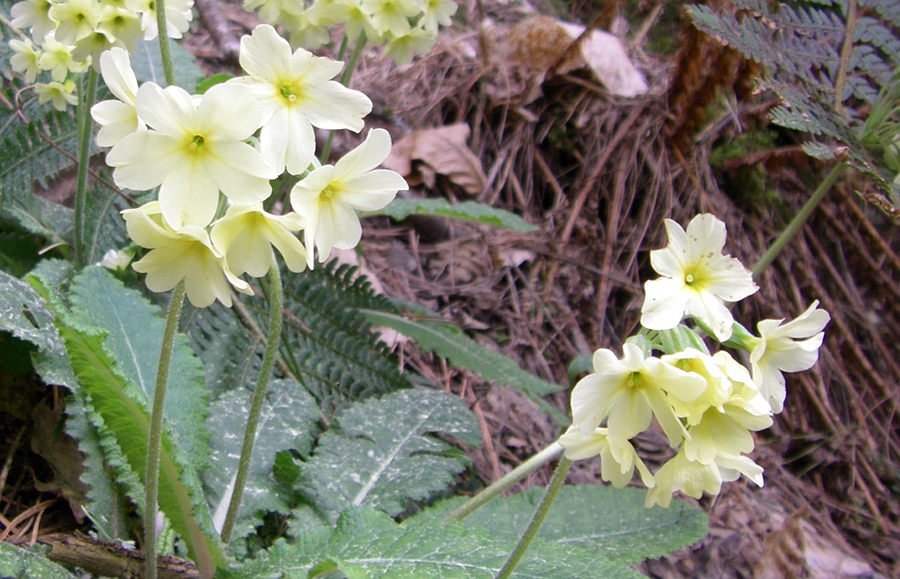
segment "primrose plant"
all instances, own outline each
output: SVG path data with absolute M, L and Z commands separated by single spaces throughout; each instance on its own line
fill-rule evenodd
M 638 575 L 627 566 L 691 543 L 706 531 L 702 511 L 672 498 L 677 491 L 696 498 L 742 476 L 762 486 L 762 470 L 750 457 L 754 432 L 769 427 L 786 400 L 784 372 L 805 371 L 815 363 L 829 316 L 814 303 L 795 321 L 762 320 L 756 336 L 734 321 L 728 305 L 757 292 L 749 270 L 723 252 L 726 226 L 710 214 L 695 217 L 685 229 L 666 220 L 670 245 L 650 254 L 659 279 L 647 282 L 641 332 L 625 342 L 621 357 L 604 348 L 593 354 L 593 372 L 571 391 L 572 423 L 558 441 L 470 499 L 436 500 L 469 465 L 463 454 L 433 433 L 476 447 L 481 439 L 478 422 L 460 400 L 436 389 L 414 388 L 356 310 L 398 313 L 395 305 L 325 263 L 335 249 L 353 249 L 362 238 L 358 213 L 382 210 L 408 185 L 398 173 L 378 168 L 391 151 L 388 131 L 372 128 L 359 145 L 329 165 L 330 139 L 316 159 L 315 129 L 362 131 L 372 101 L 346 85 L 366 37 L 386 44 L 399 62 L 427 46 L 457 8 L 452 1 L 318 0 L 305 9 L 281 2 L 250 3 L 264 19 L 287 28 L 294 44 L 322 37 L 320 29 L 340 22 L 359 41 L 348 66 L 291 45 L 269 23 L 241 39 L 240 64 L 246 74 L 192 94 L 177 85 L 167 39 L 185 33 L 191 12 L 186 3 L 23 0 L 12 8 L 11 26 L 31 29 L 10 42 L 12 66 L 36 96 L 62 113 L 77 102 L 78 180 L 72 223 L 73 266 L 41 265 L 23 279 L 0 273 L 0 330 L 32 344 L 35 372 L 71 391 L 68 429 L 84 452 L 93 499 L 83 509 L 103 539 L 130 537 L 127 519 L 112 506 L 126 503 L 142 515 L 144 576 L 154 579 L 169 560 L 157 554 L 186 554 L 203 577 L 512 577 L 579 578 Z M 164 322 L 121 267 L 135 251 L 108 254 L 124 281 L 87 264 L 91 213 L 87 199 L 93 122 L 115 185 L 142 200 L 120 212 L 128 238 L 144 253 L 131 266 L 151 292 L 172 292 Z M 202 366 L 178 329 L 185 296 L 193 307 L 194 343 L 201 354 L 215 354 L 220 335 L 241 337 L 229 358 L 232 386 L 210 402 L 202 375 L 222 375 L 219 357 Z M 557 471 L 532 517 L 530 499 L 489 500 L 538 467 L 558 458 Z M 600 456 L 602 478 L 620 489 L 638 475 L 647 491 L 562 487 L 572 461 Z M 158 37 L 165 83 L 139 82 L 130 55 L 137 39 Z M 0 543 L 0 575 L 73 577 L 40 556 L 23 563 Z M 652 473 L 634 443 L 656 421 L 671 445 L 671 459 Z M 558 498 L 570 513 L 604 505 L 610 517 L 588 517 L 577 525 L 549 508 Z M 469 356 L 474 344 L 434 325 L 422 345 L 439 338 Z M 711 354 L 705 340 L 746 351 L 749 369 L 723 349 Z M 630 537 L 601 551 L 584 536 Z M 259 304 L 258 293 L 267 307 L 263 329 L 246 304 Z M 99 75 L 114 98 L 94 104 Z M 288 530 L 270 532 L 273 516 Z M 256 342 L 265 344 L 260 360 L 252 352 Z M 206 474 L 216 485 L 197 483 Z M 272 182 L 289 184 L 281 194 Z

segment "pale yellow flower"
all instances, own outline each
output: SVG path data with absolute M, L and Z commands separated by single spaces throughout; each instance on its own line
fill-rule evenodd
M 57 41 L 54 34 L 50 34 L 45 38 L 41 48 L 41 54 L 38 64 L 42 70 L 50 71 L 52 79 L 59 82 L 64 82 L 68 76 L 69 72 L 80 72 L 85 69 L 82 64 L 76 61 L 73 55 L 73 46 L 69 44 Z
M 37 83 L 35 86 L 35 91 L 39 98 L 39 104 L 43 104 L 50 102 L 55 109 L 59 111 L 65 111 L 68 105 L 78 105 L 78 98 L 75 92 L 75 84 L 72 80 L 68 80 L 63 83 L 55 81 L 49 83 Z
M 610 436 L 622 441 L 630 439 L 647 429 L 654 414 L 673 446 L 677 446 L 686 434 L 669 401 L 669 395 L 687 401 L 693 400 L 705 390 L 706 382 L 700 375 L 682 370 L 657 358 L 646 358 L 644 352 L 635 344 L 627 343 L 623 347 L 623 357 L 620 361 L 610 350 L 602 349 L 595 351 L 593 358 L 594 373 L 583 378 L 576 384 L 571 396 L 571 402 L 574 426 L 582 437 L 588 437 L 606 418 Z
M 654 475 L 655 486 L 649 490 L 645 502 L 647 508 L 657 504 L 667 509 L 670 505 L 673 493 L 679 490 L 688 496 L 698 499 L 705 493 L 716 495 L 720 492 L 722 483 L 737 480 L 742 474 L 759 486 L 763 486 L 763 469 L 747 457 L 732 455 L 720 454 L 709 464 L 689 460 L 683 450 L 662 466 Z
M 565 456 L 570 460 L 581 460 L 600 455 L 601 461 L 601 478 L 617 488 L 624 488 L 632 479 L 636 467 L 643 483 L 648 487 L 654 487 L 654 478 L 634 449 L 630 442 L 609 437 L 608 429 L 602 428 L 597 428 L 587 436 L 582 436 L 575 427 L 571 427 L 560 437 L 559 442 L 565 449 Z
M 118 100 L 108 100 L 95 104 L 91 110 L 92 117 L 101 127 L 97 134 L 97 144 L 102 147 L 110 147 L 115 145 L 126 136 L 147 128 L 139 118 L 135 105 L 138 86 L 135 74 L 131 67 L 128 53 L 121 48 L 115 47 L 100 56 L 101 73 L 107 86 Z
M 213 246 L 206 231 L 202 228 L 194 225 L 187 225 L 176 231 L 169 227 L 163 216 L 158 202 L 154 201 L 136 209 L 122 211 L 129 235 L 137 245 L 152 250 L 132 266 L 136 271 L 147 274 L 145 282 L 150 290 L 156 292 L 167 292 L 184 279 L 187 297 L 195 307 L 207 307 L 217 300 L 231 308 L 232 302 L 230 287 L 249 295 L 252 291 L 248 284 L 234 275 L 229 269 L 222 254 Z
M 224 217 L 214 224 L 211 233 L 211 238 L 216 248 L 224 254 L 231 270 L 237 275 L 247 273 L 253 277 L 263 277 L 269 270 L 273 260 L 272 246 L 279 250 L 290 270 L 294 272 L 300 272 L 306 269 L 307 253 L 301 242 L 292 234 L 303 227 L 303 220 L 295 212 L 280 216 L 271 214 L 264 211 L 261 204 L 253 205 L 233 205 L 229 207 Z
M 42 53 L 30 40 L 11 39 L 8 44 L 15 53 L 10 59 L 10 63 L 14 71 L 24 75 L 26 83 L 34 83 L 41 70 L 39 63 Z
M 388 33 L 385 36 L 387 43 L 384 55 L 387 58 L 393 58 L 398 65 L 403 65 L 409 63 L 413 59 L 416 54 L 425 54 L 429 52 L 436 41 L 437 35 L 435 31 L 426 29 L 420 26 L 411 29 L 402 35 L 398 36 Z
M 251 36 L 244 36 L 241 41 L 240 65 L 250 75 L 229 81 L 247 87 L 252 95 L 262 106 L 263 117 L 260 138 L 262 154 L 279 171 L 285 168 L 292 174 L 300 174 L 307 170 L 315 155 L 315 137 L 312 126 L 328 130 L 349 129 L 358 132 L 364 127 L 362 118 L 371 111 L 371 101 L 361 92 L 349 89 L 331 79 L 341 72 L 344 63 L 314 55 L 303 48 L 292 52 L 290 46 L 270 25 L 260 25 L 255 28 Z
M 107 164 L 115 168 L 113 175 L 117 185 L 135 190 L 148 190 L 160 185 L 159 200 L 163 214 L 172 228 L 177 230 L 188 224 L 204 227 L 212 221 L 217 209 L 220 189 L 233 203 L 248 204 L 264 201 L 271 192 L 269 181 L 280 173 L 270 166 L 254 148 L 245 142 L 259 127 L 262 115 L 259 105 L 242 86 L 231 84 L 215 85 L 204 94 L 198 106 L 187 92 L 174 86 L 162 89 L 154 83 L 145 83 L 137 92 L 135 101 L 138 115 L 152 130 L 135 132 L 121 139 L 107 155 Z
M 11 24 L 21 29 L 31 29 L 32 35 L 36 42 L 40 43 L 46 36 L 56 28 L 57 23 L 49 17 L 49 12 L 54 4 L 49 0 L 24 0 L 13 5 L 10 10 L 10 14 L 13 18 Z
M 786 323 L 782 320 L 763 320 L 756 325 L 761 337 L 754 339 L 750 357 L 753 373 L 753 379 L 771 405 L 775 413 L 782 412 L 786 394 L 785 379 L 782 372 L 797 372 L 807 370 L 813 366 L 818 359 L 818 351 L 824 339 L 824 328 L 831 319 L 827 311 L 817 309 L 819 303 L 817 299 L 807 310 L 796 319 Z
M 49 10 L 49 17 L 58 23 L 55 33 L 55 37 L 60 43 L 73 45 L 79 40 L 92 32 L 97 24 L 101 10 L 99 2 L 95 0 L 64 0 L 60 2 L 54 2 Z
M 316 169 L 293 187 L 290 198 L 292 207 L 305 221 L 304 234 L 305 247 L 308 253 L 308 267 L 313 268 L 313 247 L 318 248 L 319 262 L 324 262 L 329 256 L 333 248 L 348 249 L 355 247 L 361 238 L 361 226 L 356 211 L 372 211 L 384 208 L 395 196 L 398 190 L 406 190 L 408 186 L 405 180 L 393 170 L 375 170 L 389 155 L 391 147 L 390 135 L 384 129 L 373 129 L 364 142 L 339 160 L 334 166 L 328 165 Z
M 666 330 L 674 328 L 686 316 L 693 316 L 709 327 L 719 341 L 726 342 L 732 333 L 733 317 L 724 302 L 735 302 L 756 292 L 759 288 L 753 283 L 751 273 L 736 259 L 722 253 L 726 236 L 725 225 L 711 214 L 701 214 L 692 219 L 686 231 L 673 220 L 665 220 L 670 244 L 665 249 L 651 251 L 651 265 L 663 277 L 645 283 L 645 300 L 642 310 L 641 324 L 650 330 Z

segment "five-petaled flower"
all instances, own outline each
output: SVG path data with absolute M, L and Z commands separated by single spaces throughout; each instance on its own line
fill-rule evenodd
M 132 266 L 136 271 L 147 274 L 145 282 L 150 291 L 163 292 L 173 289 L 179 281 L 184 280 L 187 297 L 194 306 L 199 308 L 208 307 L 217 299 L 226 306 L 231 307 L 232 301 L 229 284 L 242 293 L 253 294 L 248 284 L 234 275 L 229 269 L 223 255 L 213 246 L 205 229 L 195 225 L 186 225 L 175 231 L 167 223 L 156 200 L 138 208 L 123 211 L 129 236 L 140 246 L 152 250 Z
M 254 148 L 245 142 L 260 126 L 262 110 L 244 87 L 231 84 L 216 85 L 206 92 L 197 107 L 190 94 L 178 87 L 161 88 L 153 83 L 145 83 L 136 94 L 137 115 L 153 130 L 135 132 L 121 139 L 107 155 L 107 163 L 115 168 L 113 176 L 118 186 L 139 190 L 148 190 L 160 185 L 159 200 L 163 216 L 175 231 L 188 224 L 204 227 L 213 220 L 218 206 L 220 189 L 232 202 L 247 204 L 262 202 L 271 192 L 269 181 L 280 173 L 272 168 Z
M 686 231 L 673 220 L 665 220 L 670 245 L 662 249 L 651 252 L 651 265 L 663 277 L 645 283 L 645 300 L 642 310 L 641 324 L 651 330 L 668 330 L 678 325 L 685 315 L 694 316 L 711 329 L 718 341 L 726 341 L 732 334 L 733 317 L 725 303 L 738 301 L 756 292 L 759 288 L 753 283 L 751 273 L 736 259 L 721 253 L 725 243 L 726 231 L 725 224 L 709 214 L 701 214 L 692 219 Z
M 786 395 L 785 380 L 782 372 L 798 372 L 810 369 L 818 359 L 818 351 L 824 339 L 824 329 L 831 318 L 827 311 L 817 309 L 819 303 L 817 299 L 807 310 L 796 319 L 786 323 L 782 320 L 763 320 L 756 325 L 761 337 L 752 339 L 752 348 L 750 358 L 754 380 L 776 413 L 781 413 Z
M 280 172 L 286 167 L 290 174 L 300 174 L 307 170 L 315 154 L 315 140 L 313 126 L 328 130 L 349 129 L 358 132 L 365 126 L 361 119 L 371 111 L 372 103 L 363 93 L 350 89 L 331 79 L 341 71 L 344 63 L 314 55 L 301 47 L 292 53 L 289 45 L 270 25 L 260 25 L 255 28 L 251 36 L 244 36 L 241 41 L 240 64 L 249 76 L 237 78 L 230 82 L 248 87 L 254 98 L 261 104 L 263 113 L 260 141 L 263 156 Z
M 294 186 L 290 196 L 292 208 L 305 220 L 304 238 L 308 256 L 308 267 L 313 268 L 313 247 L 318 248 L 319 262 L 324 262 L 329 256 L 333 248 L 348 249 L 356 246 L 361 236 L 361 226 L 356 211 L 372 211 L 384 208 L 395 196 L 398 190 L 407 190 L 408 184 L 397 172 L 383 169 L 374 169 L 388 157 L 391 146 L 390 135 L 384 129 L 373 129 L 364 142 L 332 165 L 326 165 L 315 170 Z

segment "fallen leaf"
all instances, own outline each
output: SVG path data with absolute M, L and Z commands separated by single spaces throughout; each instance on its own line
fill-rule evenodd
M 420 161 L 426 165 L 417 177 L 428 182 L 433 180 L 432 172 L 446 176 L 470 195 L 475 196 L 482 192 L 486 179 L 480 160 L 469 148 L 467 144 L 470 132 L 468 125 L 461 123 L 435 128 L 415 131 L 407 135 L 395 143 L 388 158 L 384 161 L 383 166 L 395 171 L 408 178 L 414 173 L 413 160 Z

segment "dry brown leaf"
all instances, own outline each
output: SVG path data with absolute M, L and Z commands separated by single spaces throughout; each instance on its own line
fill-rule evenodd
M 476 196 L 483 190 L 486 179 L 480 160 L 468 147 L 467 143 L 470 132 L 468 125 L 461 123 L 435 128 L 412 132 L 395 143 L 388 158 L 384 161 L 383 166 L 397 172 L 406 177 L 410 177 L 413 172 L 412 161 L 417 160 L 423 162 L 432 170 L 438 174 L 444 175 L 470 195 Z M 430 173 L 426 168 L 424 174 Z
M 521 21 L 506 34 L 502 35 L 497 47 L 498 55 L 501 61 L 545 71 L 566 56 L 568 48 L 585 30 L 584 26 L 564 22 L 548 16 L 539 15 Z M 599 30 L 593 30 L 580 42 L 580 51 L 560 62 L 556 69 L 557 73 L 565 73 L 586 66 L 590 67 L 597 78 L 612 94 L 625 97 L 632 97 L 647 93 L 649 88 L 644 76 L 629 59 L 625 47 L 615 35 Z M 484 32 L 489 35 L 494 35 L 493 26 Z

